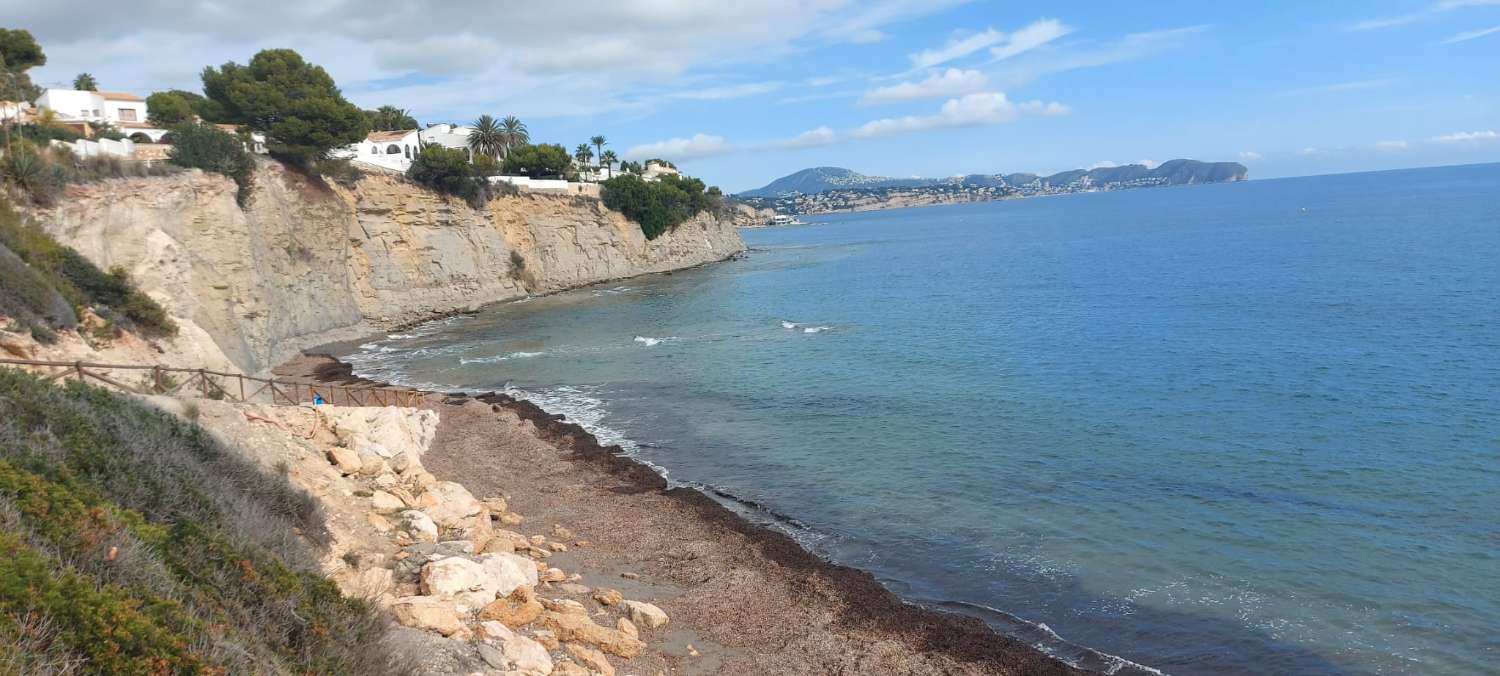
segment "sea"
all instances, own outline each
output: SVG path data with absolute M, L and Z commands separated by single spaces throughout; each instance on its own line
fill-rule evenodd
M 910 601 L 970 614 L 1074 663 L 1120 673 L 1215 674 L 1495 674 L 1500 656 L 1500 163 L 1111 192 L 816 217 L 807 225 L 743 231 L 750 252 L 740 260 L 501 304 L 363 344 L 347 356 L 362 376 L 447 390 L 512 392 L 576 421 L 682 485 L 700 488 L 751 518 L 784 530 L 822 556 L 869 571 Z

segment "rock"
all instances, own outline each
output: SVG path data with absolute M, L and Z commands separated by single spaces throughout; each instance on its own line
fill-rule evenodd
M 521 551 L 527 549 L 530 545 L 528 539 L 524 536 L 513 531 L 501 529 L 494 529 L 495 538 L 505 538 L 511 542 L 514 551 Z
M 599 589 L 594 592 L 593 597 L 600 604 L 606 606 L 611 606 L 619 603 L 624 600 L 622 593 L 616 590 L 610 589 Z
M 566 580 L 567 576 L 565 572 L 557 568 L 550 568 L 542 572 L 539 577 L 539 581 L 553 583 L 562 582 Z
M 492 553 L 482 555 L 478 558 L 495 585 L 495 594 L 506 597 L 519 587 L 532 587 L 538 584 L 538 573 L 528 560 L 518 555 L 506 553 Z
M 623 603 L 631 620 L 638 625 L 648 628 L 656 628 L 666 625 L 669 620 L 667 614 L 658 607 L 652 604 L 638 601 L 624 601 Z
M 615 670 L 603 653 L 578 643 L 571 642 L 564 645 L 568 652 L 581 664 L 593 671 L 604 676 L 614 676 Z
M 552 531 L 554 537 L 561 540 L 572 539 L 575 535 L 570 530 L 558 524 L 554 524 Z
M 563 642 L 576 641 L 596 646 L 605 652 L 629 659 L 634 657 L 640 653 L 644 645 L 639 639 L 631 637 L 619 630 L 603 627 L 595 623 L 586 615 L 545 611 L 540 615 L 543 626 L 554 633 Z
M 379 532 L 384 533 L 389 532 L 395 528 L 387 518 L 379 514 L 371 512 L 365 514 L 367 522 Z
M 390 606 L 390 611 L 397 621 L 405 626 L 436 631 L 446 636 L 452 636 L 465 628 L 455 608 L 440 599 L 428 596 L 410 596 L 396 599 Z
M 575 614 L 589 616 L 589 611 L 583 604 L 573 600 L 565 599 L 543 599 L 542 604 L 547 610 L 560 613 Z
M 392 471 L 385 459 L 372 453 L 367 452 L 363 452 L 359 454 L 360 462 L 360 467 L 358 471 L 359 476 L 368 477 L 373 478 Z
M 435 543 L 438 536 L 438 527 L 431 518 L 423 512 L 418 510 L 408 510 L 401 513 L 401 528 L 413 541 Z
M 590 670 L 574 662 L 559 662 L 553 667 L 552 676 L 593 676 Z
M 511 661 L 511 670 L 523 676 L 545 676 L 555 672 L 553 663 L 547 649 L 539 642 L 523 636 L 515 635 L 501 642 L 505 656 Z
M 634 638 L 639 638 L 639 631 L 634 624 L 628 619 L 624 617 L 617 618 L 616 624 L 618 629 L 624 633 Z
M 350 449 L 337 446 L 333 446 L 326 451 L 326 455 L 329 462 L 338 468 L 341 474 L 348 475 L 354 474 L 359 471 L 362 463 L 357 453 Z
M 377 487 L 384 490 L 389 490 L 399 486 L 399 482 L 394 474 L 387 472 L 374 477 L 373 484 Z
M 410 453 L 403 451 L 393 455 L 388 459 L 388 463 L 392 470 L 397 473 L 404 473 L 416 465 Z
M 401 500 L 391 493 L 383 490 L 378 490 L 373 492 L 371 499 L 371 507 L 378 512 L 389 512 L 402 510 L 407 507 Z
M 632 572 L 624 572 L 619 575 L 625 579 L 636 580 L 640 578 L 639 574 Z
M 533 622 L 544 612 L 544 608 L 530 587 L 519 587 L 508 596 L 496 600 L 483 607 L 479 613 L 480 619 L 498 621 L 511 628 L 516 628 Z
M 541 629 L 533 630 L 533 635 L 536 641 L 545 647 L 549 651 L 559 649 L 561 645 L 554 633 L 549 630 Z
M 334 581 L 344 595 L 354 598 L 369 599 L 374 599 L 385 593 L 393 587 L 393 571 L 387 568 L 373 567 L 360 571 L 345 569 L 333 577 Z
M 501 537 L 492 537 L 481 551 L 484 553 L 514 553 L 514 546 L 509 538 Z
M 551 550 L 542 549 L 535 547 L 528 547 L 526 550 L 527 555 L 533 558 L 533 559 L 542 560 L 549 558 L 552 554 Z
M 556 552 L 564 552 L 568 551 L 567 545 L 557 542 L 550 542 L 547 546 L 551 551 Z
M 483 504 L 490 510 L 493 515 L 501 515 L 508 511 L 508 505 L 506 499 L 502 497 L 491 497 L 483 501 Z
M 486 643 L 480 643 L 475 646 L 477 652 L 483 661 L 490 666 L 497 669 L 507 669 L 510 665 L 510 661 L 502 650 Z
M 524 520 L 523 516 L 510 512 L 508 512 L 501 515 L 500 520 L 502 524 L 509 526 L 519 526 Z
M 0 350 L 18 359 L 32 359 L 32 353 L 31 349 L 21 337 L 5 333 L 0 333 Z
M 482 550 L 494 537 L 494 532 L 487 508 L 482 507 L 479 513 L 466 518 L 451 527 L 461 534 L 463 538 L 473 543 L 476 550 Z
M 582 548 L 590 546 L 592 544 L 591 541 L 585 540 L 574 541 L 574 546 Z
M 485 567 L 479 563 L 458 557 L 451 557 L 430 562 L 422 567 L 420 587 L 422 594 L 430 596 L 449 596 L 482 589 L 489 580 Z
M 514 632 L 500 622 L 495 620 L 487 620 L 479 623 L 477 627 L 476 634 L 480 639 L 488 640 L 501 641 L 515 636 Z
M 425 511 L 439 526 L 453 526 L 467 518 L 480 513 L 482 506 L 463 485 L 452 482 L 439 481 L 427 487 L 417 499 L 417 507 Z
M 546 538 L 541 535 L 534 535 L 529 538 L 529 543 L 532 545 L 541 545 L 546 542 Z
M 558 589 L 564 593 L 578 595 L 585 595 L 590 593 L 592 589 L 586 586 L 569 582 L 569 583 L 558 584 Z

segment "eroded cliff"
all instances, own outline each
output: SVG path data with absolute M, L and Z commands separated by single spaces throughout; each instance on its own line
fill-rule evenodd
M 246 372 L 263 372 L 303 348 L 478 305 L 641 274 L 677 269 L 724 259 L 745 248 L 734 225 L 704 213 L 651 242 L 645 239 L 638 226 L 591 198 L 533 194 L 495 198 L 481 210 L 390 176 L 366 176 L 352 187 L 328 186 L 266 161 L 257 169 L 255 199 L 246 210 L 235 205 L 235 184 L 222 177 L 193 170 L 172 176 L 115 180 L 71 187 L 56 208 L 34 214 L 51 234 L 104 267 L 122 266 L 183 325 L 183 342 L 198 342 L 200 364 L 214 367 L 225 361 Z

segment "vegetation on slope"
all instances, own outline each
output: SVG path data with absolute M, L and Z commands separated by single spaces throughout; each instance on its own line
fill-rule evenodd
M 244 140 L 211 124 L 191 122 L 185 122 L 172 127 L 171 133 L 175 141 L 169 151 L 169 160 L 175 165 L 197 168 L 221 174 L 232 179 L 237 185 L 236 202 L 242 207 L 247 205 L 252 194 L 254 163 L 250 155 L 244 148 Z
M 0 369 L 0 672 L 120 674 L 269 673 L 363 674 L 401 671 L 401 659 L 385 639 L 386 625 L 366 602 L 347 598 L 315 571 L 315 554 L 300 535 L 319 543 L 327 535 L 314 499 L 214 441 L 205 431 L 115 393 L 77 383 L 55 386 L 13 369 Z
M 75 250 L 57 242 L 36 225 L 27 221 L 0 197 L 0 312 L 29 324 L 34 331 L 69 328 L 84 309 L 91 308 L 107 320 L 125 328 L 132 328 L 147 336 L 174 335 L 177 329 L 162 307 L 134 286 L 123 269 L 101 270 Z M 71 306 L 72 313 L 60 312 L 55 301 L 58 294 Z
M 699 213 L 719 206 L 721 195 L 716 187 L 705 189 L 705 184 L 700 179 L 669 174 L 656 181 L 647 181 L 634 174 L 625 174 L 602 182 L 604 205 L 623 214 L 640 225 L 648 240 L 653 239 Z

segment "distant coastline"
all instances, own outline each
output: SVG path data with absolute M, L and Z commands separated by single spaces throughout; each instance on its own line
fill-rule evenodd
M 737 194 L 736 199 L 756 209 L 768 209 L 781 214 L 819 214 L 866 211 L 991 201 L 1027 197 L 1248 180 L 1248 168 L 1238 163 L 1177 159 L 1151 167 L 1141 164 L 1073 170 L 1045 176 L 1027 173 L 997 174 L 975 174 L 944 179 L 898 179 L 865 175 L 843 168 L 823 167 L 804 170 L 776 180 L 762 188 Z

